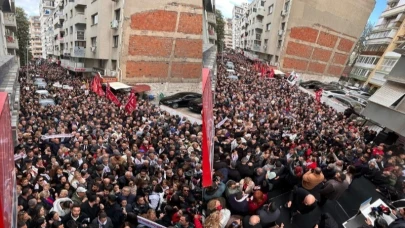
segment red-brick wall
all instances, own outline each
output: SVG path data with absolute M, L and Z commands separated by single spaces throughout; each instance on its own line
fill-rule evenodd
M 202 66 L 202 47 L 203 43 L 202 38 L 202 25 L 203 21 L 202 12 L 202 8 L 197 6 L 168 3 L 167 10 L 158 9 L 154 10 L 135 13 L 131 16 L 128 46 L 128 55 L 125 68 L 126 72 L 124 77 L 134 80 L 141 78 L 145 81 L 149 78 L 153 81 L 160 78 L 169 82 L 171 78 L 176 79 L 193 79 L 197 80 L 201 78 Z
M 293 27 L 287 32 L 284 44 L 284 52 L 281 59 L 281 68 L 286 71 L 291 71 L 295 70 L 301 73 L 315 74 L 332 76 L 336 77 L 340 77 L 342 73 L 348 58 L 356 41 L 353 37 L 343 34 L 337 32 L 332 29 L 316 25 L 312 26 L 314 27 Z

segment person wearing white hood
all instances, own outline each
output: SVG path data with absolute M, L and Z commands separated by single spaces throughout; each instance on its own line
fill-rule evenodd
M 70 213 L 71 205 L 72 207 L 73 202 L 70 198 L 64 197 L 66 198 L 59 198 L 54 201 L 53 207 L 50 211 L 50 212 L 54 211 L 58 213 L 60 217 L 62 217 Z

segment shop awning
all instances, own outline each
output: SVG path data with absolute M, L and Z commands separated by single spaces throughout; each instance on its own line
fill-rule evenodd
M 377 92 L 370 97 L 370 99 L 368 100 L 386 107 L 389 107 L 399 99 L 403 96 L 405 95 L 405 88 L 398 83 L 387 81 L 381 88 L 377 90 Z
M 275 75 L 285 75 L 285 73 L 279 70 L 274 70 Z
M 131 89 L 132 87 L 123 83 L 119 82 L 112 82 L 108 84 L 110 85 L 110 87 L 115 90 L 124 89 Z
M 132 87 L 136 92 L 140 93 L 144 92 L 149 91 L 151 90 L 150 86 L 145 84 L 140 84 L 136 85 Z

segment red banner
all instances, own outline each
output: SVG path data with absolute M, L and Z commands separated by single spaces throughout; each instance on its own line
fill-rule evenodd
M 202 182 L 203 187 L 207 187 L 212 185 L 213 169 L 213 151 L 214 153 L 213 147 L 214 127 L 213 106 L 213 102 L 210 70 L 206 68 L 203 68 L 202 76 L 203 94 L 203 112 L 202 116 L 203 120 L 203 133 L 202 156 L 202 167 L 203 171 Z
M 274 73 L 274 69 L 271 68 L 270 70 L 269 77 L 270 78 L 274 78 L 275 72 Z
M 119 107 L 121 106 L 121 104 L 117 97 L 111 92 L 109 83 L 107 83 L 106 96 L 109 100 Z
M 136 97 L 133 91 L 131 91 L 131 93 L 129 97 L 129 99 L 126 105 L 125 106 L 125 111 L 129 114 L 131 114 L 136 108 L 136 106 L 137 102 Z

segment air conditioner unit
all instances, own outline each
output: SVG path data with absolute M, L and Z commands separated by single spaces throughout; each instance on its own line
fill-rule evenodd
M 96 51 L 96 46 L 92 46 L 94 47 L 91 47 L 91 51 L 94 52 Z
M 111 23 L 111 28 L 115 28 L 114 29 L 118 28 L 119 22 L 118 24 L 118 20 L 113 20 Z
M 115 76 L 117 75 L 117 72 L 115 71 L 110 71 L 110 76 L 116 77 Z
M 281 16 L 286 16 L 287 14 L 288 13 L 284 10 L 281 12 Z
M 281 36 L 283 35 L 284 30 L 280 29 L 278 32 L 278 35 Z

